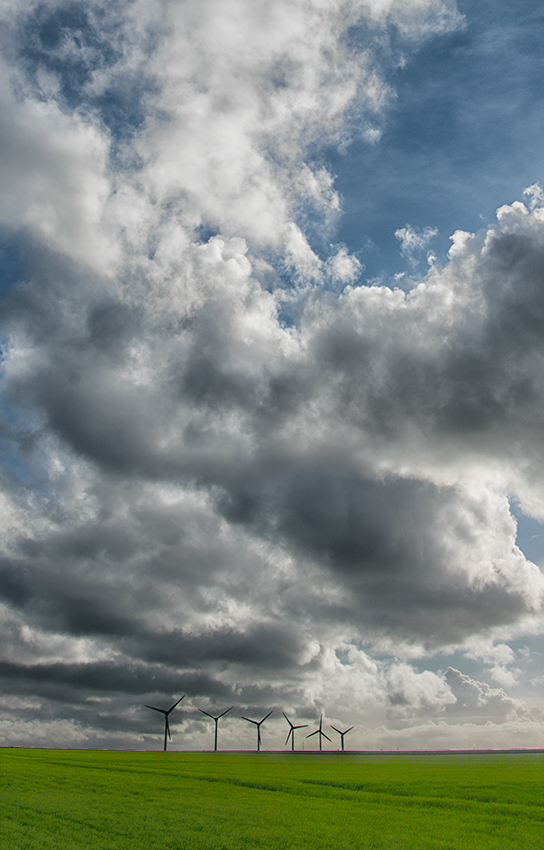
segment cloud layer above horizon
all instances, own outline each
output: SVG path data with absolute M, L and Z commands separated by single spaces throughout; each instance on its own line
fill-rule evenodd
M 3 110 L 0 217 L 2 244 L 2 464 L 0 582 L 3 693 L 0 741 L 21 744 L 148 746 L 154 728 L 141 703 L 185 694 L 182 747 L 202 748 L 211 734 L 198 708 L 235 704 L 248 713 L 277 708 L 307 719 L 323 711 L 331 722 L 358 723 L 358 746 L 543 745 L 543 710 L 509 692 L 525 680 L 544 681 L 531 650 L 512 648 L 512 640 L 543 634 L 544 575 L 516 544 L 515 507 L 544 522 L 544 209 L 538 184 L 477 233 L 455 232 L 446 262 L 429 255 L 428 271 L 416 276 L 414 259 L 437 231 L 406 226 L 395 233 L 412 277 L 375 284 L 365 280 L 362 259 L 334 237 L 343 206 L 324 152 L 334 148 L 347 157 L 353 138 L 376 147 L 394 95 L 388 75 L 428 41 L 466 26 L 454 3 L 447 0 L 231 0 L 40 3 L 4 3 L 0 15 L 0 98 Z M 225 742 L 240 747 L 249 733 L 234 718 L 225 723 Z M 467 673 L 476 660 L 492 684 Z M 439 660 L 456 656 L 470 665 L 459 669 Z

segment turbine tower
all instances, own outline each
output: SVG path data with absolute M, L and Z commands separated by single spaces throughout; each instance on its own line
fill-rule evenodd
M 219 715 L 215 716 L 207 712 L 202 709 L 199 709 L 202 713 L 214 720 L 215 724 L 214 749 L 215 753 L 217 750 L 218 726 L 218 720 L 230 711 L 234 707 L 230 707 L 223 712 Z
M 146 704 L 145 707 L 149 707 L 148 708 L 164 714 L 165 718 L 164 746 L 165 753 L 167 749 L 167 736 L 171 741 L 171 736 L 169 722 L 169 715 L 177 705 L 181 702 L 185 695 L 184 695 L 173 704 L 170 709 L 166 710 L 152 706 Z
M 290 729 L 285 742 L 286 746 L 291 736 L 292 747 L 291 748 L 294 753 L 295 747 L 295 738 L 294 733 L 296 729 L 307 728 L 307 724 L 297 725 L 293 725 L 285 713 L 286 712 L 282 712 L 284 716 L 290 727 Z
M 346 730 L 343 732 L 331 725 L 331 728 L 339 734 L 340 734 L 341 738 L 341 749 L 343 753 L 344 751 L 344 736 L 350 731 L 354 728 L 354 726 L 350 727 Z
M 319 728 L 312 733 L 311 733 L 305 737 L 307 738 L 311 737 L 315 735 L 319 735 L 319 751 L 322 752 L 322 738 L 325 737 L 328 741 L 332 743 L 330 738 L 322 730 L 322 713 L 320 716 L 320 721 Z
M 261 744 L 261 733 L 260 728 L 264 721 L 273 713 L 272 709 L 262 720 L 258 722 L 250 719 L 246 717 L 241 718 L 257 726 L 257 752 L 261 751 L 260 750 Z

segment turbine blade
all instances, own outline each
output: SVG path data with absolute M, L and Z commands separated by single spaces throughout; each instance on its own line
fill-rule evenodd
M 294 726 L 291 728 L 296 729 L 307 728 L 308 726 L 308 724 L 301 724 L 303 725 Z
M 271 710 L 260 722 L 260 723 L 264 723 L 264 722 L 273 712 L 273 710 Z
M 180 699 L 175 702 L 168 711 L 168 714 L 180 703 L 185 696 L 184 694 Z
M 247 721 L 248 722 L 252 723 L 256 725 L 260 725 L 257 723 L 258 722 L 245 717 L 240 718 L 243 719 Z
M 305 737 L 308 738 L 314 736 L 314 735 L 319 734 L 320 730 L 318 728 L 317 730 L 310 734 Z
M 168 736 L 169 739 L 171 740 L 170 726 L 169 725 L 168 716 L 166 716 L 166 729 Z
M 326 738 L 329 742 L 333 742 L 331 740 L 326 733 L 322 732 L 321 731 L 321 735 Z
M 339 734 L 341 734 L 339 735 L 345 734 L 340 731 L 340 730 L 335 727 L 331 725 L 331 728 Z
M 287 745 L 288 742 L 290 737 L 293 733 L 293 728 L 291 728 L 288 733 L 284 746 Z
M 227 709 L 219 715 L 218 714 L 218 719 L 220 718 L 230 711 L 235 707 L 233 706 L 231 706 L 231 707 Z
M 286 714 L 282 710 L 282 713 L 289 725 L 292 727 L 293 725 Z
M 215 720 L 215 717 L 206 711 L 202 709 L 197 709 L 209 717 Z
M 353 726 L 351 727 L 349 727 L 343 734 L 345 735 L 346 734 L 354 728 L 354 726 Z
M 145 707 L 147 707 L 150 709 L 155 710 L 161 713 L 166 714 L 165 710 L 158 708 L 145 704 Z

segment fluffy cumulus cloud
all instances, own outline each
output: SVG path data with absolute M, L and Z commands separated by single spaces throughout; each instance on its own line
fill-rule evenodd
M 108 3 L 2 3 L 0 98 L 4 114 L 0 224 L 6 252 L 17 255 L 16 272 L 2 290 L 2 489 L 0 575 L 3 695 L 0 734 L 4 743 L 151 746 L 155 728 L 142 703 L 166 704 L 186 692 L 175 726 L 180 747 L 207 747 L 211 732 L 199 709 L 237 707 L 223 727 L 225 746 L 253 746 L 236 715 L 275 709 L 311 725 L 321 711 L 334 724 L 356 725 L 352 742 L 358 746 L 542 745 L 542 717 L 506 691 L 518 681 L 520 660 L 504 641 L 542 630 L 543 574 L 517 547 L 512 499 L 535 518 L 544 518 L 544 214 L 539 187 L 530 186 L 528 202 L 500 208 L 497 221 L 476 234 L 456 233 L 447 263 L 436 264 L 408 290 L 365 284 L 361 261 L 333 239 L 342 204 L 320 153 L 326 145 L 345 149 L 355 136 L 374 146 L 392 96 L 386 70 L 427 39 L 461 25 L 461 17 L 448 0 L 212 0 Z M 432 668 L 431 659 L 459 651 L 484 660 L 499 689 L 455 669 Z M 435 231 L 405 228 L 396 234 L 408 259 L 424 248 Z M 286 729 L 271 720 L 265 745 L 281 747 Z

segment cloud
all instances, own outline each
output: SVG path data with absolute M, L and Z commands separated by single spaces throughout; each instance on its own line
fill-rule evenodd
M 508 697 L 503 689 L 493 689 L 484 683 L 478 682 L 450 667 L 446 670 L 444 677 L 454 696 L 456 701 L 450 710 L 462 712 L 466 719 L 470 718 L 473 723 L 480 714 L 483 722 L 491 717 L 492 722 L 500 722 L 517 716 L 517 709 L 522 715 L 525 713 L 523 707 L 519 702 Z
M 0 216 L 24 240 L 24 274 L 3 300 L 2 365 L 4 467 L 0 574 L 4 651 L 0 674 L 13 698 L 31 701 L 15 737 L 34 727 L 37 699 L 50 735 L 62 735 L 56 719 L 75 717 L 71 741 L 87 728 L 85 740 L 140 741 L 148 722 L 138 713 L 143 692 L 163 697 L 187 691 L 192 744 L 202 741 L 198 701 L 284 706 L 309 717 L 324 705 L 332 718 L 334 693 L 345 695 L 347 712 L 379 710 L 390 718 L 473 717 L 475 698 L 482 716 L 509 719 L 508 697 L 459 674 L 418 673 L 407 661 L 377 662 L 371 654 L 387 644 L 392 655 L 434 652 L 502 638 L 541 622 L 543 572 L 519 551 L 508 497 L 542 508 L 541 276 L 544 216 L 538 203 L 501 208 L 499 220 L 476 235 L 456 235 L 448 264 L 434 267 L 408 291 L 360 284 L 360 260 L 330 240 L 342 205 L 332 176 L 311 152 L 326 144 L 345 147 L 355 128 L 362 136 L 381 116 L 390 95 L 386 79 L 396 37 L 409 48 L 460 23 L 450 3 L 208 2 L 131 5 L 100 26 L 100 3 L 76 13 L 64 4 L 28 5 L 6 23 L 12 33 L 32 33 L 32 54 L 11 56 L 15 77 L 4 74 L 1 93 L 11 118 L 3 161 L 9 187 Z M 405 228 L 400 237 L 407 257 L 426 244 L 433 232 Z M 137 101 L 131 80 L 145 67 Z
M 0 225 L 14 229 L 27 228 L 51 247 L 98 268 L 103 273 L 115 262 L 117 250 L 103 226 L 106 204 L 110 191 L 107 173 L 108 139 L 94 127 L 76 114 L 65 115 L 54 102 L 18 98 L 9 85 L 9 70 L 4 67 L 0 72 L 0 104 L 6 119 L 2 126 L 0 172 L 3 188 L 0 210 Z
M 336 253 L 330 257 L 327 264 L 329 268 L 331 277 L 334 283 L 349 284 L 354 283 L 359 276 L 362 270 L 361 264 L 356 257 L 349 254 L 346 248 L 340 247 Z
M 542 189 L 538 183 L 536 183 L 524 189 L 523 194 L 530 198 L 530 209 L 533 210 L 538 207 L 542 206 L 542 202 L 544 201 L 544 194 Z
M 449 680 L 428 671 L 417 674 L 409 664 L 396 664 L 389 671 L 389 685 L 388 700 L 397 712 L 407 710 L 411 713 L 425 709 L 429 709 L 435 712 L 443 712 L 456 701 L 454 694 L 450 693 L 451 687 Z
M 416 262 L 417 254 L 424 250 L 427 245 L 432 238 L 437 235 L 438 231 L 436 228 L 427 227 L 419 231 L 410 225 L 406 226 L 395 231 L 395 237 L 401 242 L 401 254 L 413 263 Z

